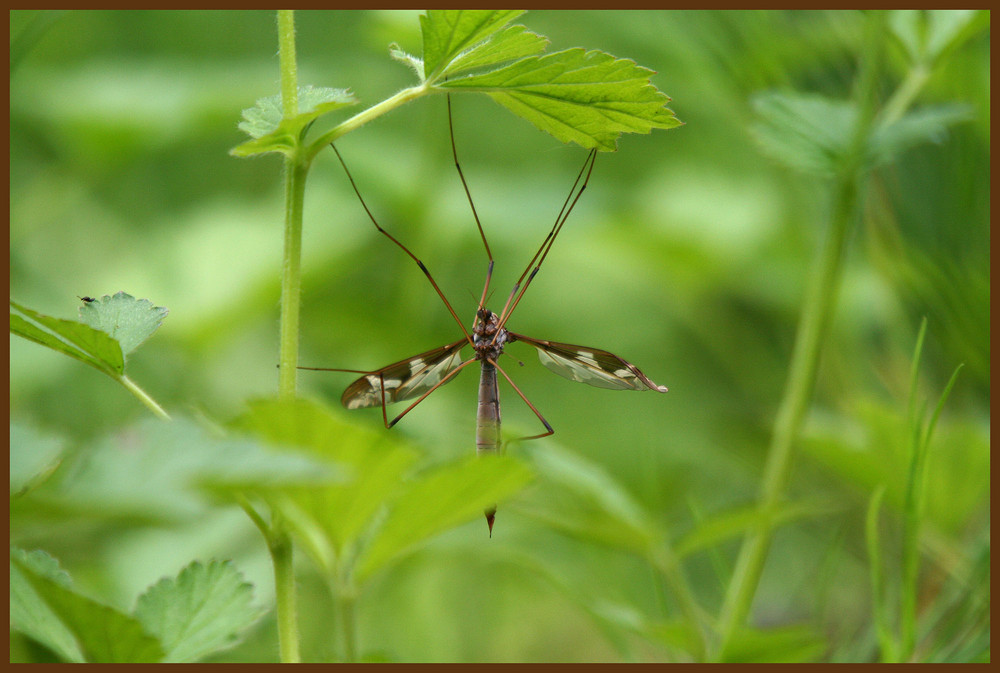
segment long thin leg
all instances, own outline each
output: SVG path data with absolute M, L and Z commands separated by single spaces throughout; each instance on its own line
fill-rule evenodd
M 445 376 L 441 380 L 428 390 L 391 421 L 386 423 L 385 427 L 388 429 L 392 427 L 409 412 L 439 387 L 454 377 L 457 373 L 470 364 L 476 361 L 475 356 L 459 365 Z M 383 387 L 383 414 L 385 417 L 384 385 Z
M 509 297 L 500 314 L 499 326 L 503 326 L 509 318 L 517 304 L 538 272 L 554 241 L 588 184 L 596 158 L 596 149 L 592 149 L 588 155 L 560 211 L 552 228 L 514 286 Z M 580 182 L 583 177 L 583 185 L 577 191 L 577 186 Z
M 363 199 L 355 181 L 335 145 L 331 143 L 332 147 L 365 211 L 378 231 L 387 237 L 413 259 L 432 285 L 435 290 L 446 306 L 448 310 L 459 325 L 471 345 L 474 341 L 468 331 L 422 261 L 418 258 L 404 245 L 380 226 Z
M 535 407 L 520 390 L 507 373 L 492 359 L 486 359 L 498 369 L 515 391 L 534 413 L 546 428 L 547 432 L 538 435 L 515 438 L 519 441 L 536 439 L 552 435 L 554 434 L 554 430 L 551 426 Z
M 477 317 L 474 321 L 473 330 L 478 319 L 479 310 L 484 307 L 494 268 L 494 259 L 472 198 L 470 190 L 461 168 L 457 153 L 453 124 L 452 108 L 450 94 L 446 94 L 449 130 L 454 162 L 469 203 L 489 261 L 484 287 L 477 308 Z

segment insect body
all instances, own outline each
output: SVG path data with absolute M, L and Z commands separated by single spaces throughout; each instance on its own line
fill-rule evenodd
M 590 151 L 550 231 L 514 286 L 501 312 L 497 314 L 484 307 L 493 271 L 494 260 L 457 157 L 449 97 L 448 104 L 449 127 L 455 164 L 467 196 L 489 260 L 486 279 L 471 332 L 464 325 L 424 264 L 405 246 L 380 226 L 368 208 L 338 150 L 334 149 L 359 200 L 375 227 L 415 261 L 462 330 L 464 337 L 457 341 L 372 371 L 303 367 L 299 369 L 354 372 L 364 374 L 348 386 L 341 399 L 347 409 L 381 406 L 385 427 L 390 428 L 432 392 L 455 377 L 461 370 L 475 362 L 481 363 L 476 432 L 477 454 L 494 454 L 500 452 L 500 410 L 497 373 L 502 375 L 545 427 L 546 432 L 521 439 L 535 439 L 553 434 L 554 430 L 497 362 L 507 345 L 521 340 L 535 348 L 543 365 L 563 377 L 598 387 L 621 390 L 654 390 L 665 394 L 668 388 L 656 384 L 630 363 L 608 351 L 533 338 L 508 331 L 505 324 L 539 270 L 569 214 L 586 187 L 594 165 L 596 150 Z M 415 400 L 390 422 L 385 405 L 406 400 Z M 485 512 L 491 533 L 496 509 L 494 505 Z M 473 357 L 463 360 L 461 352 L 467 344 L 473 348 Z

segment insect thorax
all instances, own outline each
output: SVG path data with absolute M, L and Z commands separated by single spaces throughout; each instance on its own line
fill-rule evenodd
M 480 308 L 477 313 L 477 320 L 473 330 L 473 337 L 477 360 L 484 360 L 489 359 L 495 361 L 502 352 L 507 341 L 507 331 L 499 326 L 499 316 L 485 308 Z

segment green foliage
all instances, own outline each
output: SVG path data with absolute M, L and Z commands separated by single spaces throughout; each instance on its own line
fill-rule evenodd
M 350 426 L 316 403 L 300 400 L 290 402 L 257 401 L 246 414 L 235 422 L 234 427 L 250 432 L 277 447 L 299 447 L 314 456 L 331 460 L 349 472 L 351 479 L 315 487 L 295 485 L 258 491 L 291 526 L 317 564 L 333 578 L 342 573 L 361 585 L 374 573 L 397 561 L 414 546 L 449 528 L 482 517 L 483 509 L 516 493 L 531 479 L 531 472 L 516 459 L 470 460 L 414 472 L 417 451 L 392 437 Z
M 120 383 L 155 413 L 163 418 L 168 418 L 166 412 L 124 374 L 126 356 L 132 352 L 158 328 L 168 311 L 162 307 L 155 307 L 147 300 L 138 300 L 122 291 L 111 297 L 105 296 L 100 300 L 87 300 L 80 312 L 83 323 L 50 317 L 10 301 L 10 328 L 11 332 L 91 365 Z
M 298 93 L 293 113 L 275 93 L 274 12 L 11 12 L 11 334 L 33 334 L 46 348 L 11 338 L 11 661 L 128 659 L 463 661 L 990 661 L 989 12 L 887 11 L 876 51 L 861 40 L 873 12 L 296 12 L 293 58 L 280 46 L 281 91 Z M 622 132 L 676 123 L 659 88 L 672 94 L 684 132 L 622 138 L 618 154 L 602 154 L 587 190 L 509 327 L 527 334 L 609 348 L 671 388 L 659 398 L 591 389 L 550 375 L 521 344 L 511 344 L 503 366 L 557 431 L 553 438 L 509 445 L 512 461 L 472 461 L 473 375 L 442 388 L 388 432 L 378 410 L 350 412 L 313 403 L 270 400 L 276 375 L 295 374 L 284 359 L 275 371 L 279 287 L 281 192 L 272 163 L 233 161 L 232 154 L 280 153 L 300 191 L 301 283 L 287 289 L 301 304 L 301 323 L 291 327 L 303 364 L 365 369 L 459 338 L 458 331 L 417 269 L 372 229 L 326 143 L 336 141 L 375 217 L 424 261 L 461 317 L 470 316 L 482 287 L 483 249 L 453 162 L 442 96 L 450 92 L 461 166 L 496 260 L 491 302 L 502 300 L 549 227 L 583 156 L 560 140 L 608 149 Z M 761 507 L 768 446 L 817 249 L 844 197 L 831 187 L 849 164 L 860 171 L 856 222 L 846 237 L 817 368 L 774 505 Z M 81 288 L 122 288 L 172 308 L 167 328 L 134 350 L 84 320 L 58 322 Z M 115 352 L 125 381 L 138 380 L 177 418 L 164 424 L 92 372 L 116 376 Z M 881 50 L 869 131 L 857 146 L 859 68 Z M 353 374 L 299 375 L 297 394 L 336 401 Z M 504 422 L 512 437 L 538 433 L 536 419 L 503 383 Z M 742 570 L 739 537 L 772 531 L 758 581 Z M 722 641 L 729 593 L 741 577 L 748 610 Z M 270 612 L 241 637 L 257 614 L 240 578 L 212 559 L 232 559 Z M 481 510 L 496 501 L 498 523 L 490 540 Z M 924 315 L 927 325 L 916 369 L 913 338 Z M 141 594 L 154 619 L 124 610 Z M 89 309 L 95 319 L 118 302 L 108 296 Z M 205 613 L 189 601 L 209 590 Z
M 147 299 L 138 300 L 123 292 L 118 292 L 112 297 L 105 296 L 98 300 L 85 301 L 79 312 L 83 322 L 107 334 L 118 341 L 125 358 L 158 329 L 168 312 L 166 308 L 153 306 Z
M 299 87 L 300 113 L 291 119 L 285 119 L 279 95 L 261 99 L 255 108 L 244 110 L 240 128 L 254 139 L 232 150 L 232 154 L 245 157 L 273 151 L 308 160 L 334 139 L 403 103 L 432 92 L 471 91 L 486 93 L 504 107 L 560 140 L 612 152 L 621 133 L 649 133 L 653 128 L 670 129 L 681 123 L 665 105 L 670 99 L 649 82 L 653 71 L 603 52 L 571 49 L 538 58 L 549 41 L 519 25 L 507 25 L 524 11 L 465 10 L 429 11 L 420 17 L 423 42 L 423 59 L 410 55 L 393 45 L 389 55 L 413 69 L 421 81 L 418 86 L 402 91 L 306 144 L 304 133 L 317 118 L 357 101 L 344 89 Z M 507 66 L 481 73 L 466 73 L 510 62 Z
M 214 561 L 206 565 L 195 562 L 183 569 L 176 578 L 163 578 L 138 598 L 134 615 L 149 632 L 160 640 L 166 652 L 163 661 L 184 662 L 196 661 L 213 652 L 236 644 L 239 634 L 259 618 L 263 611 L 253 606 L 252 585 L 243 581 L 241 576 L 229 562 Z
M 195 660 L 236 643 L 240 633 L 260 617 L 261 610 L 252 606 L 252 588 L 229 563 L 212 562 L 207 566 L 194 562 L 182 571 L 176 579 L 163 579 L 140 596 L 134 614 L 127 614 L 88 598 L 73 588 L 68 575 L 51 556 L 40 551 L 28 552 L 11 548 L 11 627 L 44 644 L 66 661 L 100 663 L 182 662 Z
M 292 118 L 285 118 L 281 106 L 281 98 L 278 94 L 258 100 L 255 107 L 243 110 L 244 121 L 237 126 L 254 139 L 233 149 L 232 153 L 236 156 L 246 157 L 267 152 L 279 152 L 290 156 L 296 151 L 310 125 L 322 115 L 357 103 L 356 99 L 346 90 L 306 86 L 299 89 L 298 98 L 300 106 L 300 113 Z
M 38 313 L 11 300 L 10 305 L 10 326 L 11 332 L 79 360 L 114 378 L 118 378 L 124 373 L 124 357 L 123 350 L 119 342 L 100 329 L 79 322 L 55 318 Z

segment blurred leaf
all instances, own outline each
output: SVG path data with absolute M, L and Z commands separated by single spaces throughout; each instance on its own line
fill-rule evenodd
M 254 441 L 212 437 L 201 427 L 183 418 L 168 424 L 148 420 L 118 431 L 112 436 L 103 438 L 78 456 L 78 462 L 59 480 L 52 480 L 29 494 L 33 503 L 62 508 L 74 516 L 89 515 L 96 518 L 121 517 L 133 520 L 137 517 L 159 522 L 176 520 L 198 515 L 205 510 L 205 499 L 199 491 L 228 495 L 234 490 L 259 489 L 287 483 L 314 483 L 344 478 L 334 465 L 317 461 L 308 456 L 276 452 Z
M 549 525 L 580 538 L 615 547 L 622 547 L 645 556 L 663 536 L 648 514 L 628 493 L 627 489 L 607 474 L 601 467 L 567 451 L 548 445 L 543 449 L 529 449 L 532 463 L 539 476 L 540 483 L 532 492 L 532 497 L 518 502 L 518 508 L 527 510 L 529 514 Z
M 956 48 L 984 25 L 989 28 L 989 13 L 981 10 L 967 10 L 952 9 L 948 10 L 895 10 L 889 14 L 889 26 L 904 47 L 911 62 L 916 63 L 932 64 L 948 50 Z
M 246 109 L 242 113 L 245 120 L 237 126 L 254 139 L 231 149 L 231 155 L 243 157 L 270 152 L 279 152 L 290 156 L 298 150 L 307 127 L 319 117 L 329 112 L 358 103 L 353 95 L 346 89 L 304 86 L 298 89 L 299 114 L 285 120 L 280 93 L 259 99 L 255 107 Z
M 119 342 L 123 355 L 127 356 L 157 330 L 168 313 L 168 308 L 156 307 L 147 299 L 137 300 L 132 296 L 119 290 L 112 298 L 106 295 L 99 300 L 86 301 L 79 310 L 82 321 L 86 324 L 107 334 Z
M 604 52 L 571 49 L 540 57 L 527 57 L 498 70 L 443 82 L 438 86 L 448 89 L 484 92 L 516 114 L 563 142 L 575 142 L 586 148 L 596 147 L 604 151 L 615 151 L 617 139 L 622 132 L 648 133 L 654 128 L 670 129 L 682 124 L 666 106 L 670 99 L 651 84 L 649 79 L 653 72 L 627 59 L 618 59 Z
M 697 527 L 676 541 L 674 551 L 679 558 L 715 547 L 727 540 L 744 534 L 749 530 L 760 527 L 775 528 L 796 520 L 830 515 L 839 509 L 830 503 L 814 502 L 789 502 L 780 507 L 769 517 L 754 506 L 747 507 L 725 512 L 699 522 Z
M 790 626 L 776 629 L 766 630 L 745 628 L 738 631 L 730 642 L 730 646 L 724 653 L 723 661 L 729 663 L 801 663 L 817 661 L 828 647 L 822 635 L 809 626 Z
M 112 608 L 85 597 L 70 589 L 65 582 L 52 578 L 49 572 L 39 572 L 36 563 L 26 560 L 22 551 L 12 549 L 11 566 L 21 572 L 17 581 L 25 580 L 30 585 L 52 614 L 56 616 L 63 629 L 56 628 L 54 624 L 46 622 L 34 622 L 33 627 L 47 627 L 41 643 L 58 642 L 61 649 L 60 654 L 72 652 L 66 649 L 65 633 L 71 634 L 86 661 L 97 663 L 134 663 L 157 662 L 163 658 L 163 650 L 158 641 L 145 633 L 139 621 Z M 79 661 L 71 656 L 70 661 Z
M 856 111 L 850 102 L 832 100 L 823 96 L 790 92 L 766 92 L 755 95 L 752 102 L 757 118 L 751 130 L 765 153 L 793 168 L 822 175 L 832 175 L 836 173 L 852 133 Z
M 238 641 L 238 634 L 249 626 L 261 616 L 262 610 L 251 605 L 253 585 L 243 581 L 243 577 L 230 562 L 213 561 L 206 566 L 196 561 L 183 569 L 175 579 L 163 578 L 139 597 L 134 614 L 148 632 L 159 638 L 167 652 L 164 662 L 186 662 L 195 661 L 215 651 L 232 646 Z
M 124 370 L 124 360 L 121 346 L 116 340 L 101 331 L 79 322 L 54 318 L 33 311 L 10 300 L 10 329 L 13 333 L 68 355 L 88 364 L 116 379 L 120 379 Z
M 947 127 L 956 123 L 973 119 L 972 108 L 963 104 L 942 104 L 913 110 L 888 127 L 880 126 L 875 129 L 868 148 L 870 162 L 874 166 L 890 163 L 906 150 L 925 142 L 941 143 L 946 135 Z
M 473 456 L 461 462 L 436 468 L 422 474 L 403 486 L 403 491 L 393 502 L 389 513 L 370 544 L 362 553 L 356 573 L 359 582 L 404 553 L 415 544 L 440 532 L 470 520 L 483 517 L 484 509 L 507 498 L 527 484 L 532 476 L 531 471 L 521 462 L 509 457 L 484 457 Z M 486 538 L 487 526 L 484 519 L 482 533 Z
M 336 461 L 350 470 L 349 480 L 320 487 L 290 487 L 279 489 L 284 499 L 274 503 L 306 540 L 310 551 L 321 565 L 329 568 L 334 556 L 339 556 L 347 546 L 354 543 L 371 522 L 374 516 L 396 492 L 403 477 L 419 456 L 416 451 L 389 433 L 373 431 L 346 423 L 321 405 L 311 401 L 299 399 L 294 401 L 260 400 L 250 403 L 248 412 L 235 421 L 233 425 L 277 446 L 300 447 L 317 456 Z
M 447 74 L 452 61 L 467 51 L 477 53 L 481 56 L 490 49 L 482 43 L 524 12 L 524 10 L 428 10 L 426 14 L 420 17 L 423 42 L 424 79 L 432 80 Z
M 757 118 L 751 129 L 763 151 L 790 167 L 807 172 L 828 176 L 836 173 L 845 157 L 856 119 L 856 109 L 852 103 L 830 99 L 822 96 L 789 92 L 765 92 L 754 97 L 753 104 Z M 912 111 L 888 126 L 877 126 L 868 141 L 866 161 L 869 168 L 895 161 L 903 151 L 927 141 L 940 141 L 949 125 L 971 118 L 971 108 L 960 104 L 941 104 Z
M 33 428 L 11 421 L 10 428 L 10 491 L 12 497 L 42 481 L 50 475 L 58 465 L 64 444 L 63 439 L 43 435 Z
M 73 635 L 41 597 L 27 577 L 31 573 L 65 587 L 69 587 L 70 581 L 68 574 L 60 568 L 57 560 L 41 550 L 36 550 L 29 553 L 12 547 L 10 566 L 10 629 L 21 632 L 46 646 L 65 661 L 84 662 L 84 656 Z

